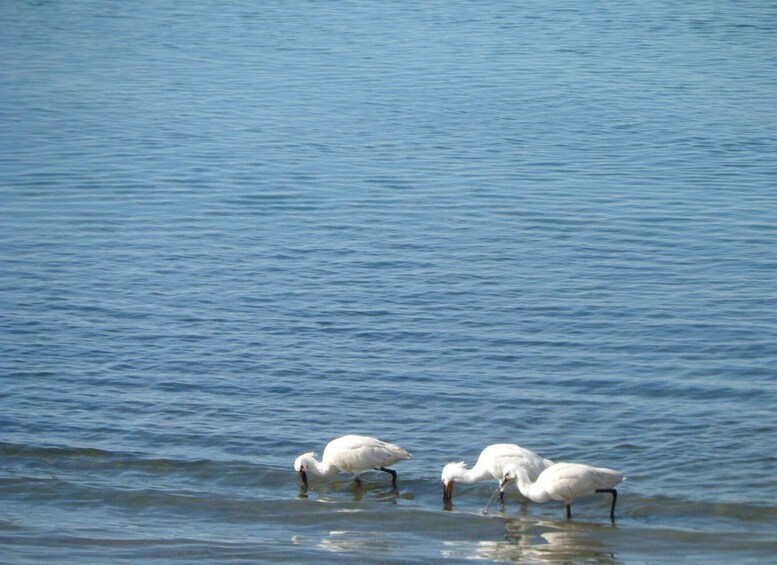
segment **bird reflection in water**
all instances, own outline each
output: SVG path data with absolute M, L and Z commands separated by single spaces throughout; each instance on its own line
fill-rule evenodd
M 382 553 L 388 554 L 392 548 L 384 533 L 372 531 L 333 530 L 319 541 L 318 547 L 325 550 L 338 553 L 366 553 L 378 555 Z
M 364 480 L 360 483 L 350 482 L 344 486 L 341 481 L 335 481 L 325 485 L 321 485 L 315 489 L 300 489 L 297 499 L 306 499 L 312 496 L 320 502 L 341 503 L 345 500 L 351 500 L 356 503 L 363 500 L 396 503 L 397 499 L 407 499 L 411 500 L 415 498 L 413 494 L 408 492 L 401 492 L 396 486 L 388 487 L 381 483 L 371 483 Z
M 476 542 L 464 541 L 446 542 L 441 556 L 447 558 L 483 559 L 522 563 L 572 563 L 583 562 L 591 564 L 614 565 L 621 562 L 615 557 L 614 551 L 599 535 L 605 527 L 609 529 L 613 526 L 602 526 L 598 524 L 577 522 L 572 525 L 566 521 L 539 521 L 531 519 L 507 520 L 504 541 L 484 540 Z

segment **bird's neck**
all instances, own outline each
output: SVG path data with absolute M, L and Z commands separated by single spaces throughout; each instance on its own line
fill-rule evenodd
M 477 465 L 471 469 L 467 469 L 461 472 L 455 480 L 460 482 L 469 484 L 478 482 L 492 477 L 488 469 Z
M 328 462 L 327 463 L 324 459 L 321 463 L 313 458 L 308 461 L 308 467 L 310 471 L 317 475 L 322 476 L 326 476 L 336 474 L 338 470 L 335 466 Z
M 545 491 L 539 488 L 537 484 L 532 482 L 530 479 L 527 471 L 521 467 L 517 467 L 511 471 L 516 474 L 516 483 L 519 490 L 523 496 L 534 502 L 541 503 L 547 502 L 550 499 Z

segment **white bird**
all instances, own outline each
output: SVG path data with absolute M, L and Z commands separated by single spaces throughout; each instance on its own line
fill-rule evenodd
M 566 463 L 556 463 L 546 469 L 533 481 L 525 469 L 517 465 L 508 466 L 505 470 L 501 484 L 502 488 L 509 481 L 515 480 L 520 491 L 525 497 L 534 502 L 543 503 L 553 500 L 563 501 L 566 505 L 567 519 L 571 518 L 571 501 L 576 498 L 595 493 L 612 493 L 612 501 L 610 517 L 614 523 L 614 514 L 617 495 L 617 490 L 612 488 L 625 479 L 624 475 L 618 471 L 605 468 L 599 468 L 584 464 Z
M 481 453 L 476 464 L 472 469 L 467 469 L 466 463 L 460 462 L 447 464 L 443 469 L 441 478 L 444 486 L 443 497 L 444 502 L 450 502 L 454 483 L 458 482 L 470 484 L 490 479 L 498 481 L 502 480 L 504 476 L 504 471 L 507 465 L 524 468 L 527 472 L 529 477 L 536 479 L 544 469 L 552 465 L 552 461 L 543 458 L 532 451 L 521 447 L 515 444 L 496 444 L 486 447 Z M 505 497 L 500 485 L 500 501 Z
M 387 443 L 372 437 L 353 435 L 348 435 L 329 441 L 324 450 L 321 462 L 316 461 L 314 452 L 306 453 L 298 457 L 294 464 L 294 468 L 300 475 L 302 488 L 306 491 L 308 487 L 307 472 L 311 472 L 320 476 L 331 476 L 340 471 L 353 474 L 357 483 L 361 483 L 359 475 L 368 470 L 379 470 L 388 473 L 392 476 L 392 486 L 396 486 L 397 475 L 395 471 L 386 467 L 399 461 L 411 459 L 412 455 L 398 445 Z

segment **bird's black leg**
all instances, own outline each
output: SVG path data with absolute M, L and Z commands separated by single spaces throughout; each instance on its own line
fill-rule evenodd
M 377 469 L 384 472 L 385 472 L 391 475 L 392 477 L 392 487 L 396 487 L 397 478 L 397 474 L 394 470 L 382 467 L 381 467 Z
M 354 479 L 354 482 L 357 484 L 355 485 L 361 486 L 361 480 L 359 476 L 357 474 Z
M 617 489 L 599 489 L 595 491 L 598 493 L 612 493 L 612 501 L 610 518 L 613 523 L 615 522 L 615 514 L 614 514 L 617 497 Z
M 504 503 L 504 498 L 505 494 L 503 490 L 502 492 L 500 489 L 500 494 L 499 499 L 501 504 L 503 505 Z
M 571 519 L 571 504 L 566 504 L 566 515 L 567 519 Z

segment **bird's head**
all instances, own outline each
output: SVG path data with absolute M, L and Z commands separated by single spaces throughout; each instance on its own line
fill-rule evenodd
M 316 454 L 313 452 L 309 452 L 299 456 L 295 461 L 294 466 L 295 471 L 299 472 L 304 471 L 311 465 L 311 461 L 315 458 Z
M 315 460 L 315 452 L 309 452 L 299 456 L 295 461 L 294 466 L 295 471 L 299 474 L 301 481 L 301 486 L 305 491 L 308 488 L 307 473 L 308 468 L 312 465 Z
M 515 471 L 511 469 L 506 469 L 503 474 L 503 476 L 500 482 L 500 489 L 505 489 L 506 485 L 513 481 L 517 479 L 517 475 Z
M 503 468 L 502 477 L 500 484 L 500 489 L 504 489 L 509 482 L 516 481 L 519 485 L 519 489 L 521 481 L 528 481 L 529 479 L 528 473 L 522 465 L 518 463 L 509 463 Z
M 465 462 L 453 462 L 446 465 L 443 469 L 441 477 L 444 486 L 443 499 L 445 502 L 449 502 L 452 497 L 452 491 L 455 480 L 468 470 Z

